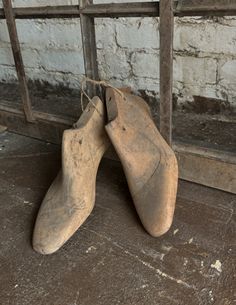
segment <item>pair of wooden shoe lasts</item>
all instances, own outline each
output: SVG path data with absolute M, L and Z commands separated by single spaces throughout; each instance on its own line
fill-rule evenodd
M 73 129 L 64 131 L 62 145 L 62 169 L 46 194 L 38 214 L 33 235 L 33 247 L 38 253 L 47 254 L 55 252 L 71 237 L 84 222 L 90 214 L 95 204 L 95 191 L 97 170 L 102 157 L 109 146 L 112 143 L 121 161 L 136 210 L 146 231 L 154 237 L 160 236 L 168 231 L 172 223 L 175 206 L 178 177 L 178 168 L 175 154 L 161 136 L 152 119 L 148 105 L 142 98 L 128 93 L 109 88 L 106 92 L 106 107 L 98 97 L 94 97 L 85 110 Z

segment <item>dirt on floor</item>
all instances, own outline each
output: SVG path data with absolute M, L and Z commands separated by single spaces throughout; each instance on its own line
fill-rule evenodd
M 184 107 L 177 107 L 174 99 L 175 110 L 173 114 L 173 138 L 179 141 L 190 143 L 199 146 L 217 149 L 225 151 L 235 152 L 236 148 L 236 115 L 231 111 L 229 105 L 225 105 L 222 101 L 218 106 L 215 100 L 211 99 L 208 100 L 197 97 L 195 97 L 194 103 Z M 49 84 L 37 82 L 29 82 L 30 94 L 32 100 L 33 108 L 38 111 L 56 114 L 72 118 L 76 120 L 81 114 L 80 90 L 72 89 L 61 86 L 53 86 Z M 21 100 L 17 84 L 12 84 L 0 83 L 0 100 L 9 102 L 14 107 L 21 108 Z M 159 103 L 157 99 L 148 97 L 142 92 L 139 94 L 144 97 L 149 104 L 151 108 L 155 122 L 159 126 Z

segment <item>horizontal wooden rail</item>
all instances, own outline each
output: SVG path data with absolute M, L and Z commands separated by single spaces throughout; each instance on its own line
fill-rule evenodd
M 106 17 L 110 18 L 127 17 L 148 17 L 159 16 L 159 2 L 135 2 L 133 3 L 120 3 L 96 4 L 90 5 L 82 9 L 78 5 L 35 7 L 30 7 L 14 8 L 13 11 L 16 19 L 31 19 L 62 18 L 79 18 L 81 14 L 89 15 L 92 17 Z M 215 16 L 213 15 L 222 16 L 236 16 L 236 0 L 182 0 L 178 1 L 174 1 L 174 15 L 179 17 L 190 16 Z M 5 18 L 4 10 L 0 8 L 0 20 Z
M 78 5 L 70 5 L 72 6 L 67 5 L 65 6 L 51 6 L 31 7 L 13 8 L 13 11 L 16 19 L 36 19 L 41 18 L 39 19 L 50 18 L 76 18 L 80 17 L 80 14 L 81 10 L 80 10 Z M 5 18 L 3 9 L 0 9 L 0 18 Z
M 178 142 L 174 142 L 173 146 L 178 160 L 180 173 L 180 178 L 186 180 L 212 187 L 233 193 L 236 193 L 236 178 L 235 174 L 236 170 L 236 158 L 235 154 L 223 151 L 208 149 Z M 61 144 L 62 135 L 64 130 L 70 128 L 76 120 L 75 118 L 67 117 L 34 111 L 33 114 L 38 124 L 28 124 L 25 120 L 24 114 L 22 110 L 12 108 L 12 103 L 5 101 L 1 101 L 0 106 L 0 125 L 4 125 L 8 127 L 8 130 L 17 133 L 42 140 L 57 144 Z M 113 159 L 117 159 L 113 153 L 108 156 Z
M 176 154 L 178 160 L 179 170 L 179 174 L 180 178 L 187 181 L 191 181 L 196 183 L 219 189 L 236 194 L 236 158 L 235 154 L 224 151 L 222 151 L 195 146 L 178 142 L 179 143 L 174 143 L 173 148 Z
M 175 13 L 180 16 L 184 16 L 205 15 L 216 15 L 220 14 L 225 15 L 231 14 L 234 15 L 236 10 L 236 1 L 234 0 L 179 0 L 175 8 Z
M 150 17 L 159 16 L 159 2 L 138 2 L 136 3 L 122 3 L 100 4 L 95 4 L 88 7 L 82 12 L 85 14 L 91 15 L 94 17 L 110 17 L 114 18 L 123 17 Z
M 28 124 L 25 118 L 24 114 L 21 110 L 16 108 L 12 108 L 12 103 L 5 101 L 1 100 L 0 107 L 0 124 L 7 127 L 9 131 L 31 137 L 57 144 L 60 144 L 61 142 L 63 131 L 74 123 L 73 119 L 53 115 L 36 111 L 32 111 L 37 124 Z

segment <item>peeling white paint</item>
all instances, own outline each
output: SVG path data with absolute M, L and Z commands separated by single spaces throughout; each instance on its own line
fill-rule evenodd
M 173 235 L 176 235 L 179 231 L 179 229 L 175 229 L 177 230 L 174 230 Z
M 88 253 L 96 251 L 97 248 L 93 246 L 90 246 L 86 251 L 86 253 Z
M 140 287 L 143 289 L 148 287 L 150 285 L 146 284 L 144 284 Z
M 84 230 L 86 230 L 92 233 L 93 233 L 101 238 L 106 240 L 116 247 L 120 249 L 126 254 L 135 259 L 143 265 L 150 269 L 151 270 L 158 276 L 160 276 L 174 282 L 187 288 L 192 289 L 195 291 L 197 290 L 195 285 L 191 284 L 188 283 L 181 279 L 175 278 L 175 277 L 164 272 L 158 268 L 155 267 L 148 262 L 145 261 L 138 256 L 139 255 L 134 254 L 127 250 L 122 246 L 115 241 L 114 241 L 109 237 L 105 236 L 107 235 L 100 234 L 97 232 L 93 230 L 85 229 L 84 227 Z M 171 248 L 173 247 L 168 247 Z
M 162 262 L 165 256 L 165 254 L 152 249 L 142 249 L 141 252 L 146 255 L 152 257 L 154 260 L 159 259 L 160 259 Z
M 210 290 L 209 293 L 210 300 L 213 302 L 214 301 L 213 292 L 214 291 Z
M 212 268 L 216 269 L 220 274 L 222 271 L 222 263 L 218 260 L 216 260 L 215 263 L 211 264 L 211 268 Z
M 193 237 L 189 239 L 188 243 L 191 244 L 193 241 Z
M 173 247 L 172 246 L 162 245 L 161 246 L 162 250 L 168 253 Z

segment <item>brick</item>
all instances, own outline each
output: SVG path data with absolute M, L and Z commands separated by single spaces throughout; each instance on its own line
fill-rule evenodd
M 212 83 L 212 84 L 216 83 L 217 61 L 213 59 L 209 58 L 199 58 L 187 56 L 176 56 L 174 63 L 174 80 L 187 84 L 193 84 L 194 86 L 198 85 L 201 86 L 207 83 Z
M 139 49 L 149 48 L 153 48 L 158 49 L 159 47 L 159 37 L 158 24 L 153 22 L 148 23 L 140 22 L 142 21 L 136 19 L 136 22 L 133 22 L 129 24 L 123 23 L 117 23 L 116 26 L 116 32 L 117 42 L 120 47 L 125 48 Z
M 35 50 L 25 49 L 22 48 L 21 51 L 24 64 L 25 67 L 30 67 L 37 68 L 39 65 L 39 61 L 38 54 Z M 10 46 L 8 47 L 4 47 L 0 48 L 0 64 L 12 66 L 14 66 L 14 61 L 12 51 Z
M 225 86 L 229 86 L 233 89 L 235 89 L 236 85 L 236 59 L 234 60 L 228 60 L 227 62 L 221 63 L 221 65 L 219 71 L 219 75 L 220 83 L 224 85 Z
M 67 19 L 67 22 L 59 23 L 51 23 L 49 28 L 48 29 L 49 33 L 50 33 L 49 37 L 50 43 L 51 46 L 60 47 L 73 48 L 77 48 L 82 46 L 81 30 L 80 25 L 80 20 L 78 19 L 72 19 L 71 21 Z
M 99 57 L 100 58 L 99 69 L 101 71 L 101 75 L 105 76 L 105 78 L 111 78 L 114 76 L 117 78 L 123 79 L 128 77 L 129 76 L 131 72 L 131 68 L 128 62 L 127 63 L 128 59 L 126 53 L 122 51 L 115 52 L 110 51 L 105 53 L 103 56 Z
M 138 90 L 147 90 L 155 92 L 158 94 L 159 90 L 159 79 L 153 79 L 142 77 L 137 77 L 139 78 L 135 78 L 135 88 L 138 88 Z
M 174 43 L 174 49 L 178 51 L 185 51 L 185 50 L 199 53 L 204 53 L 215 54 L 225 54 L 235 55 L 236 45 L 236 32 L 235 27 L 226 26 L 219 24 L 212 23 L 194 24 L 181 24 L 181 23 L 176 26 L 175 30 Z
M 19 40 L 21 44 L 26 44 L 30 46 L 32 48 L 34 47 L 38 49 L 44 48 L 48 45 L 50 45 L 49 34 L 49 27 L 48 25 L 47 27 L 45 23 L 37 23 L 37 21 L 31 20 L 17 20 L 17 28 L 18 32 Z
M 142 53 L 137 52 L 132 55 L 131 62 L 133 68 L 133 72 L 136 77 L 140 77 L 144 78 L 145 77 L 154 78 L 154 79 L 159 77 L 159 59 L 157 54 L 155 53 Z
M 0 47 L 0 64 L 5 65 L 13 66 L 14 65 L 14 61 L 11 48 L 10 49 L 10 45 L 9 47 Z
M 9 40 L 9 36 L 7 27 L 6 22 L 5 20 L 0 20 L 0 48 L 2 44 L 2 43 L 7 42 L 11 41 Z
M 17 77 L 16 72 L 14 67 L 10 67 L 2 65 L 0 65 L 0 81 L 5 81 L 9 82 L 16 81 L 17 79 Z
M 58 48 L 71 49 L 75 49 L 82 46 L 81 31 L 80 26 L 79 19 L 73 20 L 63 20 L 63 22 L 55 20 L 47 20 L 39 21 L 35 22 L 34 20 L 17 20 L 17 26 L 20 43 L 28 45 L 32 48 L 42 49 L 51 47 Z
M 98 49 L 103 49 L 103 52 L 106 53 L 108 52 L 107 48 L 111 49 L 115 49 L 116 45 L 115 36 L 115 30 L 113 21 L 110 21 L 106 19 L 105 21 L 100 19 L 96 19 L 95 21 L 96 27 L 96 37 L 97 45 Z
M 58 50 L 46 50 L 45 52 L 41 51 L 40 53 L 39 51 L 39 58 L 40 64 L 45 70 L 50 71 L 68 72 L 76 74 L 84 74 L 84 62 L 83 57 L 81 52 L 70 51 L 66 52 Z
M 74 88 L 79 88 L 82 80 L 83 74 L 79 75 L 71 74 L 65 74 L 61 72 L 46 71 L 43 69 L 38 69 L 26 68 L 26 73 L 28 78 L 35 80 L 46 81 L 54 85 L 63 84 L 69 87 Z

